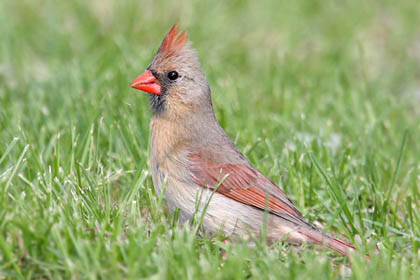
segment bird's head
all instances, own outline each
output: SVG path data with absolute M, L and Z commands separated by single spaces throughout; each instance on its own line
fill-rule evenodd
M 201 111 L 207 107 L 211 107 L 210 90 L 205 76 L 200 66 L 195 50 L 191 48 L 186 31 L 179 32 L 177 24 L 175 24 L 164 39 L 157 53 L 144 73 L 139 76 L 131 85 L 131 87 L 144 91 L 150 94 L 150 103 L 152 110 L 155 115 L 163 115 L 167 114 L 174 115 L 178 117 L 185 117 L 196 111 Z

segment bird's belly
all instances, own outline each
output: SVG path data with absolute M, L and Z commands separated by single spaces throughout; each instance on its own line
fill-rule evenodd
M 164 190 L 164 196 L 167 202 L 169 210 L 173 213 L 178 208 L 180 212 L 180 221 L 185 222 L 189 221 L 194 217 L 199 222 L 204 210 L 204 215 L 202 221 L 204 230 L 209 234 L 220 233 L 230 237 L 234 236 L 247 237 L 250 233 L 258 237 L 262 229 L 266 228 L 267 238 L 268 242 L 273 242 L 289 234 L 289 241 L 302 242 L 302 237 L 296 232 L 296 228 L 286 221 L 277 216 L 265 212 L 261 210 L 236 201 L 216 192 L 214 194 L 211 189 L 204 188 L 192 182 L 188 183 L 180 181 L 161 171 L 155 170 L 153 177 L 154 184 L 156 192 L 159 194 Z

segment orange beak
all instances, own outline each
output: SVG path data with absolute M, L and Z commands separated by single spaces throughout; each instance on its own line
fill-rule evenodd
M 161 86 L 158 81 L 153 75 L 150 70 L 146 70 L 145 72 L 135 79 L 135 80 L 131 85 L 132 88 L 138 89 L 146 92 L 149 93 L 160 95 L 161 93 Z

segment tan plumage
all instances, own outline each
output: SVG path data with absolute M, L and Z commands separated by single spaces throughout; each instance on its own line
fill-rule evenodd
M 166 187 L 165 197 L 171 212 L 179 207 L 182 221 L 191 219 L 196 209 L 196 199 L 200 196 L 198 214 L 200 214 L 213 190 L 217 188 L 204 216 L 203 225 L 206 231 L 212 233 L 221 230 L 228 236 L 246 236 L 250 232 L 258 236 L 264 225 L 265 210 L 268 210 L 267 238 L 270 243 L 283 238 L 293 243 L 311 242 L 324 245 L 346 256 L 356 249 L 350 244 L 330 237 L 320 232 L 306 222 L 300 213 L 283 191 L 251 165 L 232 142 L 216 120 L 211 100 L 210 89 L 195 52 L 190 46 L 186 32 L 179 33 L 176 24 L 165 38 L 158 52 L 147 70 L 133 82 L 132 87 L 151 93 L 150 100 L 153 115 L 151 123 L 151 166 L 154 186 L 158 195 L 162 190 L 163 183 Z

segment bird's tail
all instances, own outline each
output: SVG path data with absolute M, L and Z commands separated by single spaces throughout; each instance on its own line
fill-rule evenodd
M 331 237 L 321 232 L 314 229 L 304 229 L 299 231 L 299 233 L 303 235 L 311 241 L 317 244 L 323 245 L 331 249 L 336 251 L 342 255 L 348 256 L 355 252 L 356 252 L 356 248 L 351 244 L 347 242 Z

